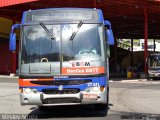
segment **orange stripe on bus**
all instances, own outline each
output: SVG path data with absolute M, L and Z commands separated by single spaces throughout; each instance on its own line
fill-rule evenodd
M 43 85 L 39 85 L 31 83 L 30 81 L 53 81 L 53 77 L 52 79 L 50 78 L 46 79 L 45 77 L 45 79 L 41 78 L 39 79 L 19 79 L 19 86 L 41 86 Z

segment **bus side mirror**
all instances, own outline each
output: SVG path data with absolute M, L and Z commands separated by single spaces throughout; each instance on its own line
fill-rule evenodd
M 114 45 L 114 38 L 113 33 L 111 28 L 110 30 L 106 30 L 106 32 L 108 40 L 109 45 Z
M 106 28 L 106 33 L 109 45 L 114 45 L 114 39 L 113 32 L 111 28 L 111 24 L 107 19 L 106 21 L 105 19 L 104 24 Z
M 16 49 L 16 33 L 11 33 L 10 35 L 10 39 L 9 50 L 11 51 L 15 51 Z
M 20 28 L 20 24 L 14 24 L 12 27 L 12 29 L 10 35 L 10 40 L 9 44 L 10 42 L 9 47 L 10 52 L 11 51 L 15 51 L 16 49 L 16 33 L 14 33 L 14 30 L 18 28 Z

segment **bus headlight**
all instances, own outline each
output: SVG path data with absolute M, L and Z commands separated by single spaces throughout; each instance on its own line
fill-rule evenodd
M 23 92 L 26 94 L 36 93 L 39 92 L 35 89 L 27 88 L 23 88 Z
M 23 88 L 23 92 L 26 94 L 30 94 L 32 90 L 29 88 Z
M 84 90 L 86 92 L 98 92 L 99 91 L 99 87 L 90 87 Z

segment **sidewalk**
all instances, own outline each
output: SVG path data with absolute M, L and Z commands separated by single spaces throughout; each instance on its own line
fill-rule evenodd
M 110 79 L 109 82 L 112 83 L 116 82 L 125 83 L 147 83 L 151 82 L 146 80 L 148 79 L 122 79 L 116 78 L 118 79 Z
M 6 75 L 0 75 L 0 78 L 18 78 L 18 76 L 14 76 Z
M 137 83 L 142 84 L 140 83 L 153 84 L 160 84 L 160 80 L 152 80 L 148 81 L 147 79 L 134 79 L 120 78 L 112 78 L 108 81 L 111 83 L 117 82 L 122 83 Z
M 122 81 L 120 82 L 125 81 L 131 81 L 129 82 L 141 81 L 142 82 L 143 81 L 147 81 L 147 79 L 134 78 L 133 79 L 125 78 L 110 78 L 109 81 L 120 81 L 118 82 Z

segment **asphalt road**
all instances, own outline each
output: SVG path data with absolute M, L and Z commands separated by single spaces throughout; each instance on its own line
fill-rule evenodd
M 144 118 L 150 120 L 152 116 L 155 120 L 160 120 L 160 82 L 158 81 L 153 81 L 149 82 L 145 81 L 133 82 L 128 82 L 118 81 L 110 82 L 110 88 L 109 107 L 107 111 L 101 111 L 95 110 L 94 106 L 65 106 L 53 107 L 49 109 L 45 112 L 40 112 L 37 108 L 36 106 L 21 106 L 20 103 L 18 92 L 18 84 L 17 79 L 4 78 L 0 78 L 0 119 L 24 119 L 27 115 L 27 119 L 32 119 L 36 118 L 41 119 L 46 119 L 65 120 L 63 119 L 72 120 L 90 120 L 88 119 L 97 120 L 118 120 L 125 119 L 129 120 L 129 119 L 133 120 L 138 118 L 142 119 Z

